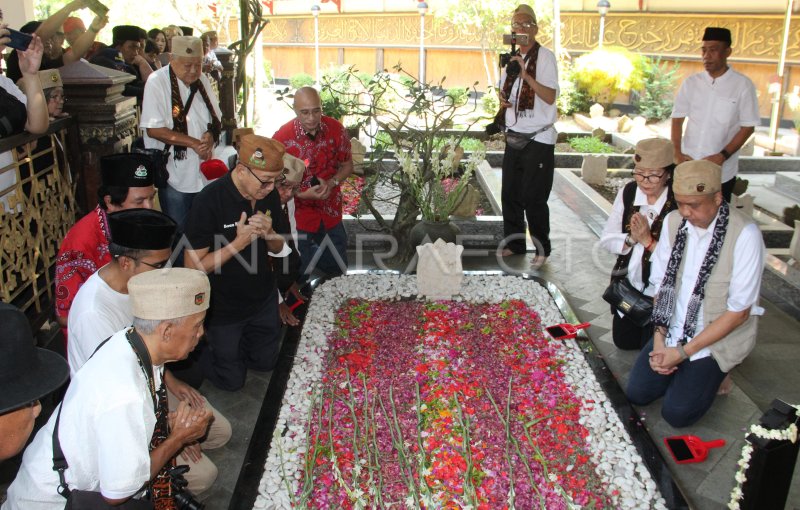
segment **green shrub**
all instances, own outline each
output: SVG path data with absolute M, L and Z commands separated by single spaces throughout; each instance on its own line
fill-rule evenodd
M 373 79 L 373 75 L 370 74 L 365 72 L 359 72 L 355 74 L 357 78 L 364 87 L 368 86 L 369 84 Z
M 644 76 L 643 91 L 634 102 L 640 114 L 650 121 L 664 120 L 670 117 L 672 112 L 674 91 L 677 79 L 677 73 L 679 66 L 677 62 L 670 66 L 661 62 L 661 57 L 654 59 L 644 58 Z
M 451 100 L 453 105 L 458 106 L 462 106 L 466 104 L 469 100 L 469 95 L 470 91 L 468 88 L 460 87 L 454 87 L 447 90 L 445 94 Z
M 298 74 L 291 76 L 289 80 L 291 87 L 295 89 L 298 89 L 302 87 L 309 86 L 313 85 L 315 80 L 312 76 L 306 73 L 298 73 Z
M 263 62 L 263 79 L 262 83 L 264 87 L 270 86 L 273 81 L 273 71 L 271 61 L 265 59 Z
M 597 153 L 601 154 L 606 153 L 613 153 L 614 151 L 612 146 L 593 136 L 587 137 L 574 137 L 569 139 L 568 141 L 573 150 L 584 153 Z
M 587 92 L 579 88 L 573 80 L 571 71 L 569 72 L 564 80 L 559 83 L 560 92 L 556 101 L 558 112 L 563 115 L 571 115 L 575 113 L 588 112 L 590 107 L 593 103 Z
M 644 60 L 641 55 L 635 54 L 623 48 L 607 47 L 583 55 L 575 60 L 573 67 L 572 76 L 577 87 L 588 95 L 593 101 L 605 105 L 607 110 L 617 95 L 629 92 L 633 90 L 641 90 L 644 82 Z
M 409 89 L 416 85 L 417 81 L 416 79 L 410 76 L 405 74 L 401 74 L 399 77 L 399 82 L 404 86 Z
M 496 115 L 499 110 L 500 106 L 496 88 L 491 88 L 481 97 L 481 106 L 486 114 L 492 116 Z

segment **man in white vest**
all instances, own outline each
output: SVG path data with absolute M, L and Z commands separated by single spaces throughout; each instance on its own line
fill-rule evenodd
M 721 191 L 721 167 L 707 160 L 694 160 L 676 166 L 673 188 L 678 208 L 667 217 L 652 261 L 650 281 L 656 290 L 653 315 L 654 337 L 642 350 L 632 369 L 626 391 L 629 401 L 635 405 L 646 405 L 663 396 L 662 415 L 674 428 L 693 425 L 708 411 L 726 374 L 743 360 L 755 346 L 758 316 L 764 312 L 758 305 L 765 250 L 760 231 L 752 219 L 732 208 L 723 199 Z

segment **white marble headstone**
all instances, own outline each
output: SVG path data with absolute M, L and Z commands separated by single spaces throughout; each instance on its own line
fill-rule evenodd
M 463 246 L 445 242 L 441 239 L 437 239 L 435 243 L 428 243 L 417 247 L 418 258 L 417 269 L 417 282 L 418 294 L 432 300 L 450 299 L 455 295 L 460 294 L 463 275 L 461 257 Z
M 604 107 L 601 105 L 596 103 L 590 107 L 589 110 L 590 116 L 592 119 L 596 119 L 604 116 Z
M 591 184 L 604 185 L 607 176 L 608 164 L 608 158 L 604 155 L 585 155 L 583 161 L 581 169 L 581 176 L 584 182 Z
M 732 197 L 732 206 L 737 209 L 741 212 L 750 217 L 752 217 L 753 212 L 754 208 L 754 197 L 748 194 L 744 194 L 740 196 L 734 194 Z
M 790 257 L 794 259 L 795 263 L 800 263 L 800 220 L 794 220 L 794 231 L 793 236 L 790 243 Z

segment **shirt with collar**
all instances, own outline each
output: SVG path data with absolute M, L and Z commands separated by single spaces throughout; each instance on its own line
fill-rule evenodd
M 730 68 L 722 75 L 714 79 L 705 71 L 690 76 L 682 84 L 676 96 L 671 118 L 688 118 L 685 132 L 682 138 L 682 152 L 695 159 L 701 159 L 719 153 L 733 138 L 742 127 L 752 127 L 759 126 L 761 121 L 755 87 L 750 79 Z M 735 178 L 738 168 L 739 150 L 722 164 L 722 183 Z
M 757 306 L 762 276 L 764 246 L 760 231 L 755 223 L 744 226 L 734 246 L 734 257 L 727 301 L 727 309 L 736 313 L 749 308 L 752 315 L 763 315 L 763 308 Z M 683 330 L 689 303 L 701 267 L 712 238 L 718 217 L 718 213 L 707 228 L 696 227 L 687 221 L 684 227 L 687 233 L 686 244 L 682 261 L 683 272 L 680 281 L 676 282 L 677 290 L 676 301 L 666 341 L 666 346 L 675 346 L 683 335 Z M 672 250 L 672 245 L 666 221 L 656 250 L 651 259 L 651 271 L 650 282 L 657 294 L 661 285 Z M 704 309 L 701 303 L 696 323 L 695 336 L 704 329 Z M 690 357 L 692 361 L 712 355 L 710 349 L 706 347 Z
M 286 243 L 280 253 L 271 253 L 264 239 L 258 238 L 231 258 L 219 268 L 208 272 L 211 288 L 211 302 L 208 321 L 216 325 L 244 321 L 257 311 L 262 310 L 275 287 L 275 279 L 269 257 L 285 257 L 292 251 Z M 244 211 L 249 218 L 257 211 L 267 213 L 273 218 L 281 218 L 282 212 L 278 191 L 274 190 L 252 206 L 251 201 L 243 196 L 234 183 L 231 172 L 211 183 L 196 196 L 187 219 L 186 238 L 191 248 L 195 250 L 207 248 L 213 252 L 232 242 L 236 236 L 236 224 Z

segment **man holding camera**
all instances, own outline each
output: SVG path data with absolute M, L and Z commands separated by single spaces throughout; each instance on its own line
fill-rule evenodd
M 526 253 L 525 218 L 527 216 L 528 228 L 536 248 L 536 255 L 532 262 L 533 267 L 540 267 L 551 253 L 549 234 L 549 209 L 547 203 L 552 186 L 554 171 L 554 151 L 557 135 L 554 125 L 557 119 L 556 98 L 559 90 L 556 59 L 553 53 L 539 44 L 535 39 L 538 29 L 535 13 L 529 5 L 521 4 L 515 9 L 512 19 L 511 44 L 519 44 L 519 51 L 512 55 L 501 75 L 499 97 L 505 115 L 506 147 L 502 167 L 502 183 L 501 200 L 503 212 L 505 238 L 500 254 L 506 256 Z

